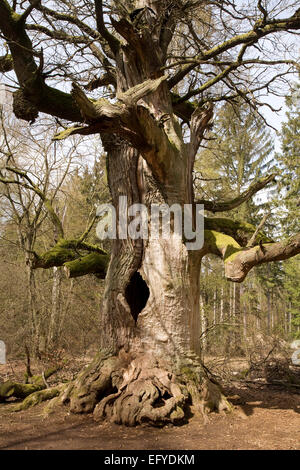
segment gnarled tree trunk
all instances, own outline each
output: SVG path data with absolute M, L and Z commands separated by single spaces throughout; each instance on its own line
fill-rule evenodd
M 108 156 L 108 178 L 113 204 L 118 215 L 120 196 L 127 197 L 127 205 L 143 203 L 149 211 L 151 204 L 179 205 L 190 204 L 195 208 L 193 189 L 193 165 L 201 141 L 213 115 L 213 103 L 220 100 L 219 91 L 213 95 L 205 94 L 242 65 L 246 47 L 254 45 L 264 36 L 284 30 L 300 28 L 299 15 L 269 21 L 266 11 L 261 7 L 265 15 L 248 32 L 231 36 L 227 30 L 223 41 L 206 47 L 201 41 L 201 53 L 196 59 L 175 65 L 175 74 L 169 68 L 169 47 L 183 11 L 190 15 L 199 3 L 150 0 L 126 1 L 125 8 L 116 8 L 109 18 L 110 26 L 107 30 L 103 1 L 95 1 L 94 18 L 98 33 L 78 18 L 59 13 L 34 1 L 21 16 L 5 1 L 0 4 L 0 28 L 8 43 L 13 60 L 3 64 L 5 68 L 12 64 L 21 87 L 14 95 L 14 111 L 17 117 L 33 122 L 40 111 L 80 124 L 63 130 L 56 138 L 60 139 L 75 134 L 100 134 Z M 169 238 L 133 239 L 127 236 L 114 239 L 107 273 L 108 255 L 99 248 L 85 243 L 83 239 L 64 240 L 62 227 L 54 210 L 34 184 L 34 189 L 42 198 L 60 237 L 55 247 L 41 256 L 34 254 L 33 267 L 63 266 L 70 277 L 91 273 L 107 278 L 101 320 L 103 332 L 100 352 L 89 367 L 81 372 L 76 380 L 68 386 L 59 399 L 69 403 L 73 412 L 94 412 L 96 419 L 108 418 L 116 422 L 132 425 L 146 421 L 158 424 L 184 419 L 186 408 L 192 404 L 203 412 L 205 407 L 222 409 L 230 407 L 217 386 L 205 378 L 199 358 L 200 350 L 199 276 L 201 259 L 208 252 L 224 259 L 226 279 L 240 283 L 253 266 L 270 261 L 286 259 L 300 252 L 300 233 L 283 242 L 273 243 L 252 226 L 223 218 L 206 219 L 204 247 L 198 250 L 189 250 L 186 241 L 172 223 Z M 110 85 L 115 89 L 114 100 L 103 99 L 91 100 L 75 82 L 69 95 L 46 84 L 42 56 L 35 51 L 26 30 L 26 21 L 35 8 L 58 20 L 67 20 L 82 31 L 84 39 L 88 34 L 88 45 L 105 70 L 105 76 L 95 78 L 100 87 Z M 180 97 L 172 92 L 173 88 L 203 62 L 217 66 L 217 72 L 205 77 L 205 64 L 203 68 L 203 82 L 198 90 Z M 238 197 L 223 202 L 201 201 L 213 213 L 234 209 L 275 179 L 273 174 L 252 185 Z M 221 59 L 228 61 L 227 50 L 235 51 L 240 46 L 236 59 L 220 71 Z M 189 139 L 183 139 L 181 123 L 189 123 Z M 61 31 L 49 31 L 50 38 L 62 40 Z M 199 105 L 188 101 L 193 95 L 199 96 Z M 121 208 L 122 215 L 130 222 L 125 210 Z M 66 34 L 66 40 L 78 40 Z M 39 67 L 36 62 L 36 56 L 41 57 Z
M 199 358 L 200 348 L 199 275 L 202 255 L 201 251 L 188 251 L 180 235 L 171 231 L 169 239 L 140 239 L 134 240 L 129 237 L 123 240 L 117 239 L 113 241 L 111 258 L 106 278 L 106 285 L 101 320 L 103 331 L 101 351 L 106 351 L 97 357 L 92 365 L 63 393 L 63 402 L 70 402 L 72 412 L 94 412 L 96 419 L 109 418 L 116 422 L 131 425 L 147 421 L 157 424 L 175 422 L 185 418 L 185 409 L 194 402 L 199 411 L 204 412 L 204 402 L 213 408 L 229 408 L 228 404 L 215 384 L 210 383 L 203 396 L 204 376 Z M 128 205 L 141 202 L 150 209 L 151 204 L 170 204 L 176 201 L 184 202 L 185 193 L 177 194 L 174 188 L 180 187 L 175 180 L 173 187 L 159 185 L 147 164 L 139 157 L 138 152 L 121 139 L 102 136 L 108 155 L 108 176 L 113 205 L 119 215 L 119 196 L 127 196 Z

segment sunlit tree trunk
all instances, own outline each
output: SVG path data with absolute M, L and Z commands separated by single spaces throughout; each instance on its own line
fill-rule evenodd
M 61 320 L 61 299 L 62 277 L 61 267 L 53 267 L 52 294 L 52 298 L 51 313 L 49 323 L 47 343 L 48 348 L 57 346 L 57 344 L 59 337 L 59 331 Z

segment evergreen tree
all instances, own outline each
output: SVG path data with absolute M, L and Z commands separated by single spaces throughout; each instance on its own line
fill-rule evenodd
M 299 226 L 300 208 L 300 82 L 292 87 L 291 94 L 286 99 L 288 110 L 286 114 L 287 121 L 283 123 L 281 131 L 281 152 L 277 156 L 281 177 L 279 184 L 280 194 L 278 204 L 282 230 L 284 234 L 291 235 L 293 231 L 298 230 Z
M 222 107 L 218 114 L 206 149 L 199 156 L 196 177 L 197 184 L 197 176 L 204 179 L 206 192 L 203 197 L 209 196 L 218 199 L 230 198 L 239 196 L 246 187 L 271 171 L 271 157 L 273 150 L 273 143 L 270 131 L 257 113 L 251 111 L 248 106 L 240 102 L 234 105 L 228 103 Z M 258 204 L 250 200 L 243 204 L 237 209 L 230 212 L 231 217 L 239 218 L 255 224 L 258 222 L 258 218 L 253 216 L 260 210 Z M 202 187 L 197 186 L 197 191 L 203 192 Z M 206 179 L 211 179 L 208 185 Z
M 287 260 L 284 264 L 284 270 L 285 274 L 284 283 L 284 288 L 286 303 L 286 307 L 288 315 L 287 319 L 289 326 L 288 330 L 292 337 L 300 338 L 300 292 L 299 288 L 300 268 L 300 257 L 298 256 L 293 259 Z

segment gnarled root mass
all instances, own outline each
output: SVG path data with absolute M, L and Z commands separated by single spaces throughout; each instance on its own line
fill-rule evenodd
M 177 424 L 185 420 L 191 414 L 200 413 L 207 421 L 207 413 L 214 410 L 219 411 L 230 411 L 232 407 L 223 394 L 218 384 L 212 382 L 204 373 L 200 363 L 193 359 L 175 365 L 149 354 L 131 355 L 121 351 L 117 357 L 109 351 L 101 351 L 89 366 L 84 369 L 73 382 L 48 388 L 45 379 L 55 372 L 55 369 L 49 370 L 42 376 L 34 376 L 30 379 L 32 383 L 26 384 L 7 382 L 0 386 L 0 400 L 5 401 L 11 397 L 25 398 L 23 402 L 14 406 L 14 411 L 23 410 L 47 400 L 51 400 L 47 408 L 48 413 L 58 404 L 68 404 L 72 413 L 93 413 L 94 419 L 99 422 L 106 420 L 112 422 L 129 426 L 133 426 L 144 423 L 160 426 L 170 423 Z
M 100 353 L 88 367 L 81 372 L 77 379 L 68 386 L 56 401 L 70 406 L 70 411 L 76 413 L 93 413 L 95 420 L 99 422 L 104 420 L 129 426 L 145 423 L 158 426 L 170 423 L 176 424 L 186 419 L 188 412 L 192 409 L 194 413 L 200 412 L 205 417 L 208 411 L 217 410 L 231 410 L 231 406 L 222 393 L 218 385 L 200 375 L 199 370 L 199 365 L 192 365 L 171 369 L 170 364 L 146 354 L 139 355 L 135 357 L 122 353 L 117 357 L 112 355 L 108 351 Z

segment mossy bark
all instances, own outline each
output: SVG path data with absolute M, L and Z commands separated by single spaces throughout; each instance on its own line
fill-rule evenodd
M 59 396 L 64 386 L 62 385 L 56 387 L 44 389 L 42 390 L 36 391 L 27 396 L 20 404 L 14 406 L 13 411 L 17 412 L 19 411 L 23 411 L 27 409 L 35 406 L 45 401 L 50 400 L 54 398 Z
M 27 379 L 31 383 L 20 383 L 11 381 L 7 381 L 0 385 L 0 402 L 3 402 L 11 398 L 23 399 L 38 391 L 42 390 L 46 388 L 46 380 L 61 368 L 57 366 L 49 369 L 42 375 L 35 375 Z

